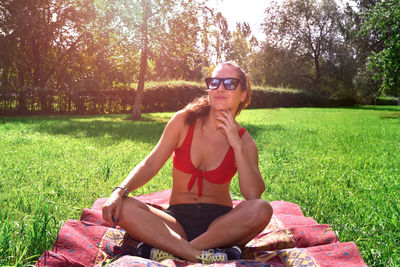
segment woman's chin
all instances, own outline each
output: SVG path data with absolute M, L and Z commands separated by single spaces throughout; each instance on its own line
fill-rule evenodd
M 217 111 L 224 110 L 229 110 L 230 107 L 224 103 L 213 103 L 212 105 L 211 103 L 211 108 L 215 109 L 213 110 L 219 110 Z

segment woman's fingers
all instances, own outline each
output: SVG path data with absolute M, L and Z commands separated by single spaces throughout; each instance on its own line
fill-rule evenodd
M 234 126 L 232 120 L 230 120 L 228 112 L 224 111 L 221 110 L 220 112 L 221 116 L 217 116 L 217 119 L 224 123 L 227 126 Z
M 108 222 L 112 222 L 112 212 L 111 208 L 107 205 L 107 202 L 106 205 L 102 207 L 102 211 L 103 219 Z
M 237 130 L 236 123 L 232 115 L 229 111 L 220 111 L 221 115 L 216 118 L 221 122 L 217 124 L 217 128 L 221 129 L 223 134 L 225 135 L 230 146 L 234 146 L 240 142 L 240 138 L 238 133 Z
M 222 115 L 226 118 L 231 125 L 234 125 L 235 123 L 234 117 L 233 117 L 231 112 L 230 109 L 228 110 L 222 110 L 220 111 Z
M 111 223 L 118 224 L 119 220 L 119 216 L 121 208 L 121 203 L 118 203 L 118 200 L 116 200 L 109 202 L 110 201 L 109 199 L 103 207 L 102 206 L 102 211 L 103 219 L 108 222 Z
M 218 124 L 217 125 L 217 129 L 222 129 L 222 133 L 226 136 L 227 132 L 227 129 L 225 125 L 226 124 L 220 123 Z
M 118 225 L 119 223 L 120 214 L 121 208 L 121 203 L 118 204 L 120 205 L 117 205 L 115 213 L 115 218 L 114 223 Z

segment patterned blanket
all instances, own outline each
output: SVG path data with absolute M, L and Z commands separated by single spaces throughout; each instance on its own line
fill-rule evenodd
M 328 225 L 320 225 L 313 218 L 304 217 L 299 206 L 293 203 L 282 201 L 271 201 L 274 213 L 270 223 L 258 236 L 248 243 L 243 252 L 243 259 L 224 263 L 212 264 L 208 266 L 328 266 L 366 266 L 354 242 L 347 242 L 341 243 Z M 44 253 L 37 262 L 35 266 L 131 266 L 144 267 L 173 266 L 177 267 L 199 265 L 187 261 L 173 260 L 165 260 L 159 263 L 135 256 L 135 249 L 138 241 L 134 240 L 119 227 L 115 228 L 104 221 L 101 214 L 101 205 L 107 200 L 103 198 L 96 201 L 91 209 L 84 209 L 80 220 L 68 220 L 60 230 L 52 250 Z M 163 191 L 137 197 L 138 199 L 161 209 L 165 209 L 168 205 L 170 190 Z

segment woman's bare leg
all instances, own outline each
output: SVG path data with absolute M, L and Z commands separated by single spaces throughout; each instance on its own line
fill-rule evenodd
M 122 203 L 122 207 L 119 220 L 119 225 L 126 230 L 129 235 L 147 244 L 177 256 L 191 261 L 196 262 L 196 256 L 201 256 L 201 250 L 197 249 L 187 241 L 187 237 L 183 228 L 173 217 L 158 209 L 147 205 L 133 198 L 125 198 Z
M 271 206 L 267 201 L 260 199 L 256 199 L 254 200 L 249 200 L 241 203 L 231 211 L 217 219 L 210 225 L 207 231 L 190 242 L 195 248 L 202 250 L 212 248 L 236 245 L 242 246 L 246 244 L 261 232 L 268 224 L 271 218 L 273 211 Z

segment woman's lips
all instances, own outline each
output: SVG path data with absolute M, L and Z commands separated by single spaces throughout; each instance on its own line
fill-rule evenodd
M 218 100 L 224 100 L 228 97 L 224 96 L 220 95 L 221 96 L 215 96 L 215 99 Z

